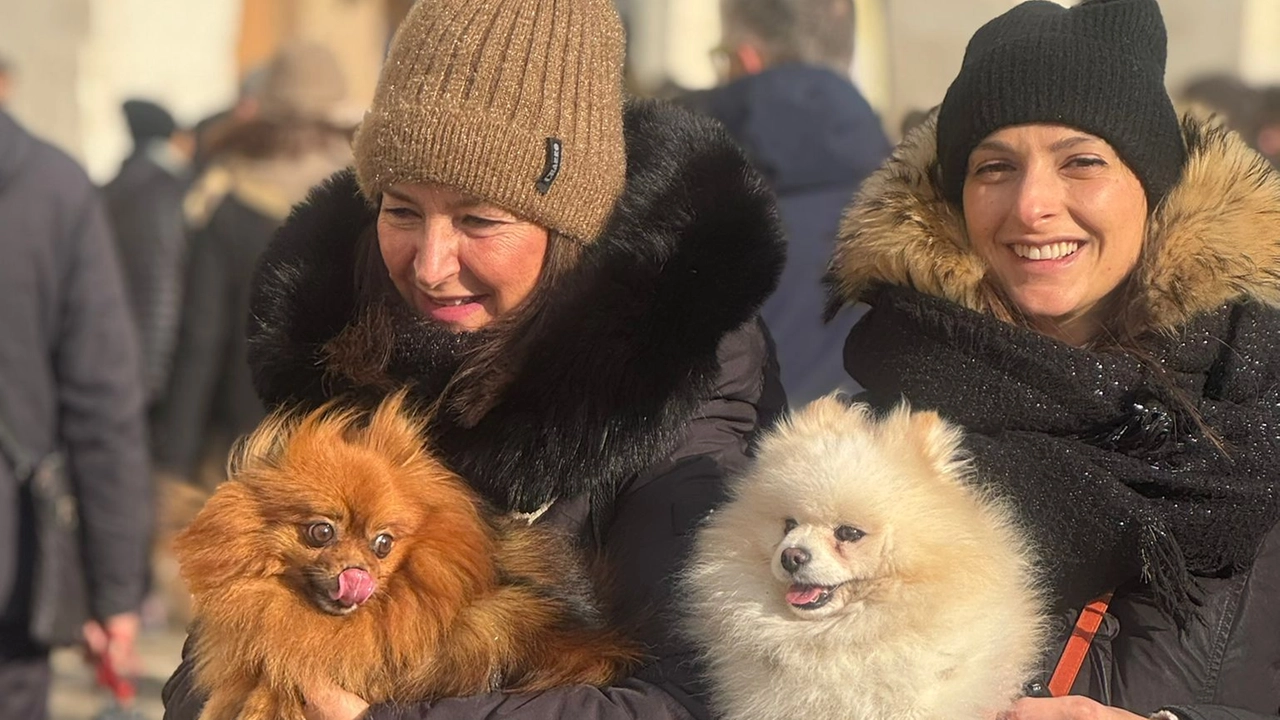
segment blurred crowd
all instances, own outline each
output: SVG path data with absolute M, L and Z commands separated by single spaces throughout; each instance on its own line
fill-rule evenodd
M 73 490 L 64 501 L 78 504 L 83 556 L 89 599 L 85 637 L 101 662 L 125 669 L 136 666 L 134 644 L 141 626 L 184 625 L 187 601 L 166 545 L 219 479 L 232 443 L 266 414 L 250 383 L 244 338 L 251 279 L 259 253 L 308 189 L 351 162 L 350 141 L 354 123 L 342 106 L 347 97 L 344 75 L 331 52 L 319 45 L 302 43 L 286 47 L 262 68 L 247 75 L 235 105 L 190 127 L 181 127 L 167 109 L 146 99 L 130 99 L 122 107 L 133 147 L 113 180 L 96 189 L 75 162 L 19 125 L 3 111 L 11 71 L 0 59 L 0 243 L 7 255 L 0 323 L 6 331 L 0 380 L 0 430 L 5 463 L 0 468 L 0 525 L 8 535 L 0 536 L 0 667 L 18 670 L 0 673 L 0 717 L 22 717 L 48 686 L 47 646 L 67 638 L 41 638 L 32 628 L 40 611 L 44 558 L 29 556 L 49 531 L 39 523 L 38 491 L 20 487 L 41 482 L 28 468 L 65 453 Z

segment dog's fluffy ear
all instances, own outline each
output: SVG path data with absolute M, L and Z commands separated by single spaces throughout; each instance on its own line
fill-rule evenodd
M 272 414 L 262 421 L 254 431 L 238 440 L 229 455 L 226 470 L 226 477 L 232 479 L 251 477 L 253 472 L 261 468 L 277 466 L 281 461 L 288 440 L 295 431 L 298 423 L 295 414 L 288 410 L 280 410 Z
M 394 394 L 383 401 L 373 413 L 365 430 L 365 439 L 370 446 L 399 465 L 404 466 L 409 465 L 422 455 L 425 435 L 425 420 L 415 415 L 404 390 Z
M 254 539 L 263 525 L 256 502 L 247 486 L 240 482 L 230 480 L 221 484 L 192 521 L 174 540 L 173 548 L 184 580 L 195 594 L 207 589 L 216 589 L 238 578 L 261 576 L 265 571 L 262 549 L 254 546 Z
M 934 411 L 912 411 L 908 404 L 904 403 L 893 410 L 881 425 L 881 430 L 891 438 L 897 438 L 907 443 L 912 451 L 918 454 L 939 476 L 960 478 L 964 465 L 962 450 L 963 434 L 959 427 L 948 422 Z

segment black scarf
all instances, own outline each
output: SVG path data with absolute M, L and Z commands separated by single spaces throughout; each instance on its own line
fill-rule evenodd
M 1057 600 L 1067 607 L 1079 607 L 1091 597 L 1131 581 L 1144 580 L 1161 606 L 1183 621 L 1195 598 L 1192 576 L 1228 576 L 1250 565 L 1262 538 L 1280 518 L 1280 448 L 1276 408 L 1280 403 L 1280 365 L 1271 360 L 1273 339 L 1280 330 L 1280 312 L 1252 303 L 1229 305 L 1202 315 L 1176 335 L 1152 335 L 1145 344 L 1145 362 L 1127 354 L 1079 349 L 914 290 L 886 285 L 868 297 L 873 307 L 848 338 L 845 365 L 877 406 L 889 406 L 904 398 L 920 409 L 935 409 L 966 428 L 979 477 L 1013 502 L 1037 543 Z

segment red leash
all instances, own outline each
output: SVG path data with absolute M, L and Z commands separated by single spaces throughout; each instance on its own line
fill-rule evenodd
M 1054 697 L 1061 697 L 1068 694 L 1077 677 L 1108 608 L 1113 593 L 1109 592 L 1087 604 L 1081 613 L 1065 647 L 1048 685 L 1049 693 Z

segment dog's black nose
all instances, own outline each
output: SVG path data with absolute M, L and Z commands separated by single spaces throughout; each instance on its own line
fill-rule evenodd
M 791 547 L 783 550 L 781 556 L 781 563 L 783 567 L 787 572 L 792 573 L 796 572 L 802 566 L 809 562 L 811 558 L 810 554 L 802 548 L 796 547 Z

